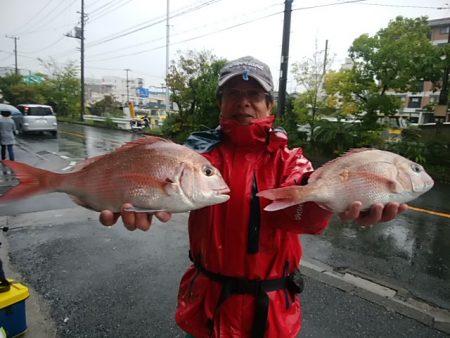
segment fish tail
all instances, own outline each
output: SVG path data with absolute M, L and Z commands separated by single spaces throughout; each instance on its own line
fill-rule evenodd
M 4 203 L 16 200 L 21 199 L 48 192 L 55 191 L 60 181 L 59 178 L 60 174 L 30 166 L 26 164 L 14 161 L 4 160 L 0 163 L 13 171 L 15 176 L 19 180 L 19 184 L 11 188 L 7 192 L 0 196 L 0 203 Z
M 263 209 L 269 211 L 274 211 L 282 209 L 308 201 L 308 196 L 311 189 L 307 186 L 288 186 L 290 187 L 285 187 L 273 189 L 265 190 L 257 193 L 257 196 L 265 198 L 274 201 Z

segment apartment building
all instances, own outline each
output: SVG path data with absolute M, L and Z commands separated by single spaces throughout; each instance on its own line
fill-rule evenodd
M 165 87 L 152 86 L 146 87 L 143 78 L 127 79 L 114 76 L 107 76 L 100 79 L 87 78 L 85 82 L 86 102 L 89 105 L 102 99 L 106 96 L 111 96 L 120 103 L 124 107 L 128 107 L 128 102 L 132 102 L 135 108 L 136 113 L 142 115 L 147 115 L 151 121 L 151 125 L 160 126 L 167 115 L 165 103 Z
M 400 97 L 404 104 L 404 105 L 399 115 L 415 123 L 422 124 L 439 121 L 442 122 L 450 122 L 450 115 L 448 107 L 439 107 L 438 103 L 439 101 L 440 91 L 434 88 L 431 82 L 425 81 L 422 86 L 423 90 L 419 92 L 397 93 L 396 95 Z M 438 45 L 450 43 L 450 18 L 443 18 L 428 21 L 431 28 L 430 38 L 433 44 Z

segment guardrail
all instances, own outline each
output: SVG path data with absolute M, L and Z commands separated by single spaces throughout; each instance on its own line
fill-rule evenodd
M 97 121 L 104 121 L 107 119 L 111 120 L 113 123 L 117 124 L 117 125 L 119 129 L 129 130 L 133 129 L 131 128 L 130 119 L 128 118 L 118 118 L 112 117 L 106 118 L 101 116 L 93 115 L 83 115 L 84 119 L 88 120 Z

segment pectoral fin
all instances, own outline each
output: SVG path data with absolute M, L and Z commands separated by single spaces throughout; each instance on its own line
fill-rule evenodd
M 123 210 L 127 211 L 141 213 L 151 213 L 164 211 L 166 210 L 160 210 L 162 209 L 157 210 L 153 209 L 147 209 L 136 207 L 130 207 L 132 208 L 127 208 Z
M 185 165 L 182 161 L 175 169 L 173 176 L 174 177 L 167 177 L 165 182 L 163 186 L 164 191 L 170 196 L 172 195 L 183 194 L 181 187 L 180 179 L 183 173 L 185 166 Z
M 306 186 L 292 186 L 274 189 L 265 190 L 258 193 L 257 192 L 257 196 L 265 198 L 274 201 L 263 209 L 269 211 L 274 211 L 290 207 L 291 206 L 303 203 L 309 200 L 308 197 L 310 191 L 310 187 Z

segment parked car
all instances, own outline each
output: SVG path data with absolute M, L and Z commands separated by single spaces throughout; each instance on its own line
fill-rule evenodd
M 20 111 L 19 115 L 13 113 L 12 117 L 15 122 L 17 130 L 21 134 L 32 132 L 42 132 L 46 131 L 50 132 L 53 136 L 57 137 L 57 122 L 56 117 L 51 106 L 46 105 L 34 104 L 21 104 L 16 107 Z

